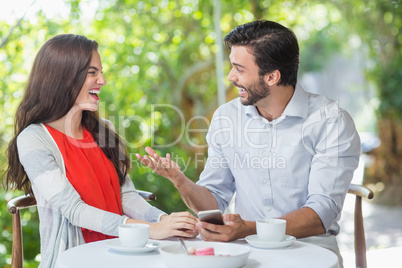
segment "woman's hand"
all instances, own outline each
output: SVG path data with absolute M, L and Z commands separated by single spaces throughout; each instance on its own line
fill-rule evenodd
M 174 236 L 178 236 L 190 238 L 193 238 L 198 235 L 198 230 L 197 232 L 196 226 L 198 219 L 188 212 L 178 212 L 162 216 L 160 222 L 151 224 L 150 229 L 150 239 L 163 239 Z
M 175 184 L 180 177 L 184 175 L 180 168 L 178 164 L 171 159 L 170 154 L 166 154 L 166 158 L 160 157 L 151 147 L 146 147 L 145 149 L 149 156 L 147 155 L 141 156 L 140 154 L 136 154 L 137 159 L 141 161 L 141 163 L 151 168 L 158 174 L 169 179 Z

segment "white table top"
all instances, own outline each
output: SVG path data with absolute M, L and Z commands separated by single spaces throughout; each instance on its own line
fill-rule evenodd
M 151 268 L 166 267 L 158 250 L 146 253 L 122 253 L 111 250 L 104 241 L 99 241 L 75 247 L 64 252 L 59 256 L 56 267 L 59 268 L 86 268 L 91 267 L 104 268 L 133 267 L 144 267 Z M 251 247 L 251 252 L 244 268 L 269 267 L 285 267 L 294 268 L 292 267 L 304 268 L 319 267 L 323 268 L 327 267 L 334 268 L 338 268 L 338 258 L 334 253 L 324 248 L 307 243 L 296 241 L 289 247 L 280 249 L 260 249 L 252 247 L 243 239 L 231 243 L 241 244 Z M 162 246 L 174 243 L 179 243 L 179 240 L 161 240 Z M 197 237 L 196 240 L 201 240 Z

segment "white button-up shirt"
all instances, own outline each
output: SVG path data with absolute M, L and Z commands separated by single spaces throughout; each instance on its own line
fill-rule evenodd
M 260 115 L 255 106 L 243 106 L 238 98 L 219 107 L 213 117 L 207 136 L 209 146 L 207 163 L 197 184 L 207 187 L 215 197 L 222 212 L 226 209 L 235 192 L 235 212 L 240 214 L 243 219 L 253 221 L 263 218 L 275 218 L 304 207 L 311 207 L 319 216 L 327 232 L 335 235 L 339 233 L 339 226 L 337 222 L 340 216 L 345 196 L 354 172 L 358 165 L 360 153 L 360 140 L 352 119 L 348 113 L 338 107 L 337 103 L 324 97 L 306 92 L 298 83 L 295 92 L 280 118 L 269 121 Z

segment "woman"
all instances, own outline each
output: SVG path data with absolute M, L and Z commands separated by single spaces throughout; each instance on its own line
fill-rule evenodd
M 83 36 L 67 34 L 53 37 L 42 46 L 35 59 L 22 101 L 16 113 L 15 134 L 8 147 L 9 163 L 6 180 L 8 187 L 21 190 L 35 195 L 40 219 L 41 253 L 41 267 L 51 267 L 55 265 L 59 252 L 84 243 L 110 238 L 118 235 L 118 225 L 125 223 L 147 222 L 150 226 L 150 237 L 154 239 L 162 239 L 172 236 L 194 237 L 196 218 L 187 212 L 173 213 L 169 215 L 150 205 L 138 195 L 128 175 L 130 163 L 122 142 L 110 122 L 100 118 L 97 112 L 100 92 L 106 82 L 102 74 L 102 66 L 97 43 Z

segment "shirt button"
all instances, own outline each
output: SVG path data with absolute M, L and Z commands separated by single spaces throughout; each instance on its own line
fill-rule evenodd
M 268 181 L 264 179 L 262 182 L 264 184 L 268 183 L 266 182 Z
M 270 210 L 271 212 L 271 207 L 266 207 L 265 210 L 269 212 Z

